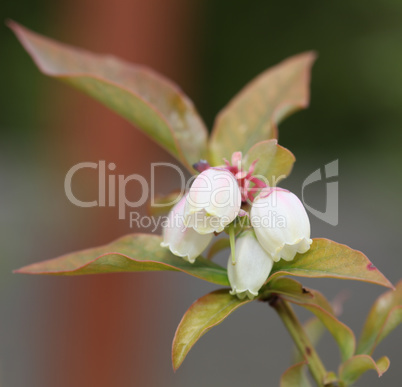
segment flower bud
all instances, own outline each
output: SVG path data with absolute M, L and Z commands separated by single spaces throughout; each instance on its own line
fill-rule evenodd
M 241 193 L 236 179 L 232 173 L 224 169 L 216 168 L 209 168 L 196 177 L 188 193 L 185 211 L 185 223 L 187 227 L 191 227 L 200 234 L 206 234 L 214 232 L 220 232 L 235 219 L 240 210 L 241 202 Z
M 297 253 L 304 253 L 309 250 L 312 241 L 310 238 L 310 224 L 308 216 L 303 205 L 296 195 L 286 190 L 275 188 L 269 188 L 261 192 L 254 201 L 251 211 L 251 223 L 255 231 L 258 240 L 263 247 L 270 255 L 275 262 L 279 261 L 282 258 L 288 261 L 292 260 Z
M 259 290 L 265 282 L 268 277 L 273 265 L 273 261 L 267 253 L 261 246 L 256 237 L 253 231 L 246 231 L 236 240 L 235 251 L 236 262 L 234 265 L 230 256 L 227 264 L 228 276 L 232 289 L 230 294 L 236 294 L 241 300 L 246 296 L 251 299 L 258 295 Z
M 184 212 L 186 201 L 186 195 L 176 204 L 170 212 L 167 219 L 163 224 L 163 241 L 161 244 L 162 247 L 168 247 L 173 254 L 183 258 L 191 263 L 194 263 L 195 259 L 205 250 L 213 237 L 213 234 L 201 235 L 191 228 L 186 228 L 184 224 Z

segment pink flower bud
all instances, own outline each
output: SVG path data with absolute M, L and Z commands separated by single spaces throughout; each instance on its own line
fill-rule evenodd
M 216 168 L 209 168 L 197 176 L 191 187 L 187 196 L 187 200 L 185 210 L 185 223 L 187 227 L 191 227 L 200 234 L 208 234 L 214 232 L 220 232 L 235 219 L 240 210 L 241 202 L 241 193 L 236 179 L 232 173 L 224 169 Z
M 173 254 L 183 258 L 191 263 L 194 263 L 195 259 L 205 250 L 213 237 L 213 234 L 201 235 L 191 228 L 186 228 L 184 224 L 184 212 L 186 201 L 186 195 L 176 204 L 170 212 L 167 219 L 163 225 L 163 241 L 161 244 L 162 247 L 168 247 Z
M 295 257 L 296 253 L 304 253 L 309 250 L 312 241 L 310 238 L 310 224 L 308 216 L 303 205 L 296 195 L 286 190 L 278 188 L 269 188 L 261 192 L 254 201 L 250 215 L 250 219 L 258 240 L 265 250 L 271 255 L 272 259 L 276 262 L 282 258 L 289 261 Z

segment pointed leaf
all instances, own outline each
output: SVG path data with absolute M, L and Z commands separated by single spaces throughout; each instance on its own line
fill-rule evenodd
M 229 289 L 221 289 L 206 295 L 194 302 L 184 315 L 176 331 L 172 348 L 172 357 L 173 367 L 176 371 L 178 369 L 193 346 L 201 337 L 213 327 L 221 323 L 227 316 L 233 312 L 240 306 L 252 301 L 247 299 L 240 300 L 235 296 L 229 295 Z
M 174 255 L 166 248 L 159 246 L 162 240 L 160 236 L 148 234 L 131 234 L 118 239 L 110 244 L 69 254 L 53 259 L 29 265 L 17 270 L 16 273 L 33 274 L 66 275 L 99 274 L 101 273 L 124 272 L 159 271 L 165 270 L 170 271 L 181 271 L 196 277 L 216 284 L 229 285 L 226 269 L 212 262 L 200 257 L 192 264 Z
M 315 290 L 303 287 L 298 282 L 288 278 L 280 278 L 269 284 L 272 292 L 280 294 L 280 297 L 289 302 L 302 306 L 316 315 L 328 330 L 337 342 L 341 352 L 342 359 L 346 360 L 354 354 L 355 348 L 355 337 L 351 329 L 337 319 L 334 315 L 331 306 L 324 296 L 319 292 Z M 296 283 L 290 288 L 290 281 Z
M 246 169 L 248 169 L 255 160 L 259 160 L 255 165 L 254 175 L 261 178 L 262 177 L 268 181 L 269 186 L 277 186 L 279 181 L 288 176 L 292 169 L 295 159 L 294 155 L 287 149 L 277 144 L 277 140 L 273 139 L 273 140 L 262 141 L 252 146 L 245 156 L 244 163 Z
M 173 83 L 155 72 L 145 67 L 131 64 L 109 55 L 100 55 L 63 44 L 33 32 L 14 22 L 9 22 L 9 25 L 41 71 L 46 75 L 60 79 L 80 89 L 116 112 L 138 127 L 179 160 L 192 172 L 192 164 L 205 157 L 206 150 L 207 132 L 205 126 L 188 97 Z
M 370 311 L 365 324 L 359 341 L 357 353 L 362 354 L 372 354 L 375 348 L 386 336 L 402 322 L 402 280 L 397 285 L 394 291 L 392 290 L 380 296 L 375 303 Z
M 362 374 L 370 370 L 375 370 L 380 378 L 388 369 L 390 364 L 389 358 L 385 356 L 381 358 L 376 362 L 368 355 L 356 355 L 345 362 L 340 366 L 339 371 L 339 375 L 346 385 L 351 385 L 359 379 Z
M 280 382 L 280 387 L 311 387 L 311 384 L 308 379 L 306 375 L 305 368 L 306 362 L 302 362 L 295 364 L 286 370 L 282 375 Z
M 321 278 L 325 277 L 355 280 L 378 284 L 386 287 L 393 288 L 393 286 L 388 280 L 370 261 L 364 254 L 345 245 L 339 244 L 327 239 L 315 238 L 311 247 L 305 254 L 297 254 L 295 258 L 291 261 L 282 260 L 274 264 L 269 280 L 278 276 L 288 275 L 304 277 Z
M 313 300 L 313 302 L 317 304 L 325 310 L 332 314 L 334 314 L 332 307 L 328 300 L 319 292 L 317 290 L 309 289 L 305 287 L 299 282 L 293 279 L 284 277 L 275 278 L 266 285 L 267 291 L 272 293 L 279 294 L 292 297 L 303 297 L 303 300 L 308 299 Z
M 313 52 L 307 52 L 290 58 L 267 70 L 258 76 L 242 89 L 218 115 L 215 122 L 210 143 L 210 149 L 211 161 L 216 165 L 222 164 L 222 158 L 230 159 L 232 152 L 241 151 L 245 154 L 253 145 L 259 142 L 277 137 L 277 126 L 281 121 L 292 113 L 308 106 L 309 100 L 309 93 L 310 71 L 316 56 Z
M 288 295 L 301 294 L 305 293 L 310 297 L 312 297 L 311 293 L 307 289 L 303 287 L 301 283 L 297 281 L 290 278 L 284 277 L 280 277 L 276 278 L 272 278 L 260 291 L 260 298 L 266 300 L 270 295 L 275 294 L 281 294 Z
M 339 387 L 343 387 L 343 384 L 339 384 L 339 381 L 336 374 L 334 372 L 330 371 L 326 373 L 326 374 L 323 381 L 325 387 L 326 386 L 332 386 L 334 385 Z

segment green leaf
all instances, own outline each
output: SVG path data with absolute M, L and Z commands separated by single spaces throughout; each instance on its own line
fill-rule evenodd
M 176 331 L 172 348 L 172 361 L 174 370 L 178 369 L 193 346 L 201 337 L 213 327 L 221 323 L 225 318 L 239 307 L 252 301 L 247 299 L 241 301 L 235 296 L 229 295 L 229 289 L 221 289 L 206 295 L 194 302 L 184 315 Z
M 292 169 L 295 159 L 294 155 L 287 149 L 277 144 L 277 140 L 273 139 L 273 140 L 262 141 L 252 146 L 245 156 L 244 163 L 246 169 L 248 169 L 253 162 L 253 161 L 258 160 L 255 166 L 254 175 L 258 177 L 261 176 L 268 180 L 269 186 L 277 186 L 278 182 L 289 175 Z
M 76 275 L 121 272 L 162 271 L 181 271 L 206 281 L 225 286 L 229 285 L 226 269 L 212 262 L 200 257 L 192 264 L 174 255 L 166 248 L 159 246 L 162 240 L 160 236 L 148 234 L 131 234 L 118 239 L 110 244 L 69 254 L 53 259 L 29 265 L 17 270 L 16 273 L 33 274 L 66 275 Z
M 357 354 L 367 354 L 371 355 L 378 344 L 394 329 L 402 322 L 402 280 L 397 285 L 395 291 L 392 290 L 380 296 L 376 301 L 370 311 L 364 326 L 358 345 Z
M 345 362 L 340 366 L 339 371 L 339 375 L 346 385 L 351 385 L 359 379 L 361 375 L 369 370 L 375 370 L 380 378 L 388 369 L 390 364 L 389 358 L 385 356 L 381 358 L 376 362 L 368 355 L 356 355 Z
M 287 275 L 304 277 L 321 278 L 336 278 L 362 281 L 376 284 L 391 288 L 394 287 L 388 280 L 370 261 L 364 254 L 345 245 L 339 244 L 327 239 L 315 238 L 311 247 L 305 254 L 297 254 L 292 261 L 281 260 L 274 264 L 271 274 L 268 281 L 279 276 Z
M 316 56 L 314 52 L 307 52 L 290 58 L 267 70 L 258 76 L 242 89 L 217 116 L 210 141 L 210 150 L 211 162 L 215 165 L 222 165 L 222 158 L 230 159 L 233 152 L 241 150 L 244 154 L 255 144 L 261 141 L 277 138 L 277 126 L 281 121 L 292 113 L 309 105 L 309 93 L 310 71 Z
M 307 363 L 304 361 L 299 363 L 295 364 L 286 370 L 282 375 L 280 382 L 280 387 L 311 387 L 311 384 L 306 376 L 305 367 Z
M 206 157 L 207 137 L 207 131 L 203 122 L 188 97 L 174 84 L 166 78 L 143 66 L 133 65 L 109 55 L 100 55 L 63 44 L 33 32 L 14 22 L 7 23 L 41 71 L 46 75 L 57 78 L 74 86 L 88 94 L 116 112 L 140 129 L 179 160 L 192 172 L 192 164 Z
M 290 278 L 283 277 L 273 278 L 260 290 L 260 298 L 265 299 L 274 293 L 275 294 L 293 295 L 297 294 L 307 294 L 308 297 L 312 297 L 312 295 L 307 289 L 303 287 L 301 283 L 297 281 Z
M 323 381 L 325 387 L 326 386 L 332 386 L 334 385 L 340 387 L 344 387 L 342 382 L 340 385 L 337 375 L 334 372 L 330 371 L 326 373 L 326 374 Z
M 324 296 L 319 292 L 315 290 L 305 288 L 299 283 L 289 278 L 279 278 L 268 284 L 271 292 L 279 294 L 281 298 L 289 302 L 302 306 L 316 315 L 335 339 L 340 349 L 341 355 L 343 360 L 346 360 L 354 354 L 355 348 L 355 337 L 351 329 L 337 319 L 334 315 L 331 306 Z

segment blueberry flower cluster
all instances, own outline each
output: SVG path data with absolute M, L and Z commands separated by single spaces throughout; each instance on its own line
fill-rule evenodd
M 229 230 L 233 232 L 235 223 L 243 225 L 237 232 L 236 241 L 232 248 L 232 257 L 229 257 L 227 266 L 229 281 L 232 287 L 231 294 L 235 294 L 240 298 L 248 297 L 251 299 L 258 295 L 259 290 L 268 278 L 274 263 L 282 259 L 289 261 L 293 259 L 297 253 L 304 253 L 309 250 L 312 241 L 310 237 L 310 223 L 305 208 L 297 196 L 285 189 L 269 186 L 261 178 L 254 175 L 256 160 L 246 172 L 241 165 L 242 157 L 241 152 L 235 152 L 230 163 L 226 160 L 224 165 L 215 168 L 202 164 L 201 172 L 195 179 L 189 191 L 171 210 L 163 231 L 162 247 L 168 247 L 172 253 L 192 263 L 208 246 L 213 238 L 220 233 Z M 246 219 L 248 222 L 235 222 L 239 219 Z

